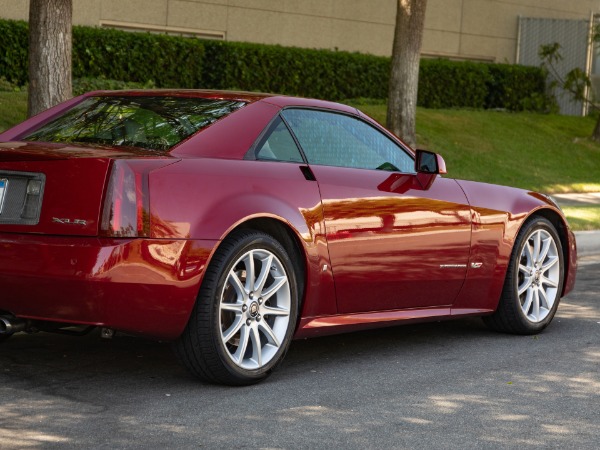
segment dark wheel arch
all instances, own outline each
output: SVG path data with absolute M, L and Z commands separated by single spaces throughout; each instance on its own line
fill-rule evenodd
M 298 285 L 299 301 L 299 311 L 301 311 L 304 300 L 307 272 L 307 264 L 306 253 L 300 239 L 291 227 L 283 222 L 273 218 L 266 217 L 264 218 L 257 218 L 251 219 L 237 226 L 232 232 L 236 230 L 250 230 L 261 231 L 270 235 L 282 244 L 286 250 L 295 261 L 296 276 Z

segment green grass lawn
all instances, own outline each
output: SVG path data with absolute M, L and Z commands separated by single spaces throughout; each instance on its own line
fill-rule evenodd
M 419 108 L 417 114 L 417 130 L 419 147 L 441 153 L 446 161 L 449 177 L 515 186 L 547 193 L 566 192 L 600 192 L 600 145 L 589 140 L 595 120 L 588 118 L 528 113 L 515 113 L 475 110 L 436 110 Z M 27 98 L 26 92 L 0 92 L 0 132 L 25 119 Z M 600 206 L 564 208 L 575 230 L 600 229 Z M 385 123 L 386 107 L 385 102 L 372 100 L 351 100 L 346 102 L 357 107 L 381 123 Z
M 12 126 L 20 122 L 26 118 L 27 108 L 27 92 L 6 92 L 0 91 L 0 131 L 3 131 Z
M 563 210 L 569 221 L 569 223 L 573 229 L 579 231 L 592 230 L 596 230 L 600 229 L 600 205 L 589 205 L 591 206 L 563 207 Z
M 417 114 L 417 132 L 418 146 L 440 153 L 447 163 L 448 173 L 450 177 L 514 186 L 548 193 L 567 192 L 600 192 L 600 145 L 589 139 L 595 123 L 593 118 L 525 113 L 514 113 L 478 110 L 436 110 L 419 108 Z M 359 100 L 351 103 L 381 123 L 385 123 L 386 105 L 382 102 Z

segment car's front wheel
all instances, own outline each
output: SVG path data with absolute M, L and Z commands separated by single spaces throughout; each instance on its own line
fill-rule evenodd
M 484 321 L 489 327 L 498 331 L 520 334 L 534 334 L 543 330 L 552 320 L 557 310 L 563 285 L 564 273 L 564 259 L 560 239 L 553 224 L 544 218 L 534 217 L 525 223 L 515 242 L 502 294 L 497 310 L 493 315 L 484 317 Z
M 298 306 L 298 292 L 295 265 L 284 247 L 270 235 L 258 231 L 243 230 L 232 233 L 219 247 L 206 271 L 197 302 L 186 329 L 175 345 L 176 353 L 183 364 L 195 375 L 204 381 L 234 385 L 252 384 L 266 378 L 283 359 L 291 341 L 296 322 Z

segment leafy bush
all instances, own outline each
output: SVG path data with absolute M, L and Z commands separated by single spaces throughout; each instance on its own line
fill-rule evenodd
M 73 77 L 82 79 L 74 82 L 76 93 L 90 89 L 117 89 L 131 87 L 164 87 L 230 89 L 271 92 L 334 100 L 363 97 L 387 98 L 390 67 L 390 58 L 341 51 L 319 50 L 235 42 L 213 41 L 146 33 L 133 33 L 110 29 L 75 26 L 73 30 Z M 550 110 L 552 103 L 545 91 L 545 75 L 540 68 L 513 65 L 450 61 L 441 59 L 422 59 L 421 64 L 418 95 L 418 105 L 430 108 L 502 108 L 510 110 Z M 9 85 L 23 86 L 27 81 L 27 22 L 0 19 L 0 77 L 4 77 Z
M 461 107 L 482 108 L 486 107 L 485 100 L 488 93 L 486 82 L 489 73 L 488 64 L 468 62 L 457 62 L 440 59 L 422 59 L 420 67 L 418 95 L 418 105 L 429 108 L 457 108 Z
M 146 33 L 134 33 L 117 30 L 77 26 L 73 28 L 73 77 L 104 77 L 108 79 L 145 83 L 152 80 L 157 87 L 172 87 L 197 88 L 201 86 L 202 70 L 202 63 L 204 56 L 204 48 L 201 40 Z
M 489 74 L 487 78 L 487 94 L 485 104 L 485 108 L 502 108 L 514 111 L 552 109 L 553 103 L 549 96 L 543 95 L 546 88 L 546 74 L 538 67 L 504 64 L 492 64 L 488 66 Z
M 235 42 L 204 41 L 206 56 L 204 64 L 205 74 L 203 81 L 205 87 L 215 89 L 237 89 L 279 93 L 336 100 L 361 96 L 384 98 L 387 94 L 387 81 L 389 74 L 389 58 L 353 53 L 324 50 L 318 50 Z
M 17 84 L 9 81 L 3 76 L 0 76 L 0 91 L 3 92 L 18 92 L 22 90 L 23 88 Z
M 0 20 L 0 77 L 5 78 L 8 82 L 19 86 L 24 86 L 28 80 L 28 23 L 23 21 Z
M 430 108 L 470 107 L 481 109 L 504 109 L 514 111 L 530 110 L 544 112 L 555 111 L 555 99 L 546 93 L 546 75 L 541 68 L 521 65 L 458 62 L 438 59 L 432 60 L 425 59 L 421 61 L 419 82 L 418 105 Z

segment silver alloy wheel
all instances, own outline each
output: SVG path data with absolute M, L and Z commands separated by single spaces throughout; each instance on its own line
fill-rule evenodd
M 561 271 L 559 254 L 555 240 L 551 234 L 544 229 L 538 228 L 531 233 L 526 240 L 520 255 L 517 282 L 517 290 L 522 311 L 530 322 L 537 323 L 543 321 L 549 314 L 558 297 L 558 286 L 560 281 Z
M 229 272 L 221 294 L 219 309 L 221 339 L 228 355 L 237 366 L 249 370 L 261 368 L 271 361 L 282 345 L 288 329 L 290 319 L 291 297 L 289 280 L 281 261 L 270 251 L 263 249 L 252 249 L 243 254 L 234 264 Z

